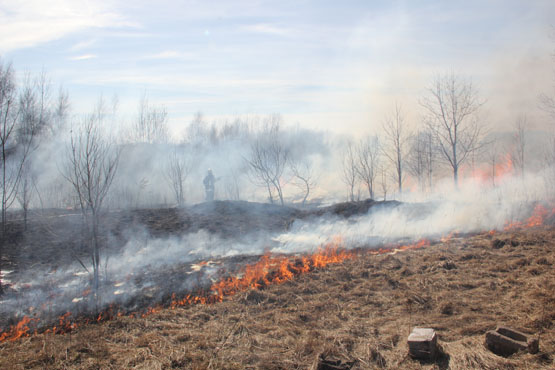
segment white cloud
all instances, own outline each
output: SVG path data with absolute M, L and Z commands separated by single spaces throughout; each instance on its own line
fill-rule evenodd
M 90 39 L 88 40 L 82 41 L 75 44 L 69 49 L 72 51 L 79 51 L 90 47 L 94 44 L 95 44 L 97 40 L 95 39 Z
M 81 60 L 85 60 L 97 58 L 97 55 L 93 54 L 86 54 L 82 55 L 76 56 L 70 58 L 70 60 L 77 61 Z
M 131 26 L 132 24 L 116 13 L 104 2 L 81 0 L 52 0 L 47 2 L 40 0 L 15 1 L 11 0 L 0 0 L 0 52 L 5 52 L 17 49 L 25 48 L 61 38 L 68 34 L 90 28 L 118 27 Z

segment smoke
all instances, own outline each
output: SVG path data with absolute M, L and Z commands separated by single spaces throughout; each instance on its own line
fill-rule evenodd
M 541 166 L 544 162 L 537 154 L 529 167 L 532 172 L 519 176 L 508 173 L 494 182 L 466 175 L 457 189 L 453 188 L 452 179 L 434 178 L 433 192 L 406 191 L 393 196 L 402 202 L 377 202 L 367 213 L 346 218 L 330 213 L 299 217 L 317 208 L 317 202 L 302 210 L 283 214 L 269 209 L 258 210 L 253 202 L 237 208 L 236 217 L 248 212 L 253 219 L 268 217 L 289 217 L 287 231 L 262 227 L 254 222 L 229 234 L 210 232 L 229 220 L 219 220 L 217 211 L 210 211 L 214 219 L 203 220 L 208 223 L 183 233 L 169 225 L 166 233 L 155 233 L 144 225 L 136 224 L 108 238 L 109 245 L 103 256 L 101 276 L 103 281 L 99 305 L 90 296 L 91 275 L 77 262 L 62 263 L 56 268 L 41 266 L 24 271 L 2 272 L 3 283 L 11 283 L 11 290 L 0 297 L 0 326 L 5 327 L 10 319 L 28 315 L 40 317 L 45 326 L 67 311 L 87 314 L 115 303 L 128 311 L 139 310 L 166 300 L 173 293 L 182 293 L 208 287 L 223 274 L 236 272 L 246 263 L 251 262 L 264 253 L 312 253 L 338 236 L 342 238 L 345 248 L 377 248 L 389 244 L 414 242 L 423 238 L 438 239 L 452 232 L 466 233 L 503 228 L 506 223 L 528 217 L 535 203 L 548 203 L 553 197 L 554 174 L 552 167 Z M 190 165 L 185 182 L 185 199 L 187 206 L 182 212 L 190 222 L 198 222 L 206 210 L 203 205 L 190 206 L 204 199 L 202 178 L 209 167 L 218 178 L 216 199 L 267 202 L 266 190 L 255 185 L 246 174 L 245 160 L 250 154 L 250 145 L 262 131 L 264 118 L 257 123 L 239 124 L 225 135 L 223 129 L 208 130 L 191 141 L 165 144 L 137 143 L 122 144 L 121 162 L 107 204 L 111 221 L 116 210 L 134 209 L 172 207 L 176 202 L 167 178 L 167 170 L 172 153 L 178 153 Z M 318 177 L 317 186 L 311 193 L 311 199 L 320 198 L 320 204 L 346 200 L 346 190 L 340 178 L 342 158 L 340 154 L 347 138 L 335 136 L 323 132 L 282 125 L 278 137 L 294 158 L 311 162 Z M 39 220 L 44 208 L 65 208 L 76 204 L 70 187 L 60 174 L 66 161 L 67 134 L 42 142 L 34 154 L 33 169 L 37 176 L 33 206 Z M 286 172 L 284 182 L 286 200 L 295 199 L 299 191 L 293 184 L 290 174 Z M 528 155 L 544 145 L 541 135 L 529 136 Z M 80 235 L 76 223 L 67 222 L 67 234 Z M 445 169 L 438 176 L 449 174 Z
M 485 185 L 480 179 L 470 178 L 460 184 L 456 191 L 453 187 L 452 179 L 445 179 L 438 184 L 434 193 L 407 192 L 402 195 L 405 202 L 391 204 L 383 203 L 371 208 L 367 214 L 345 219 L 338 216 L 322 220 L 296 220 L 289 232 L 280 235 L 275 239 L 280 245 L 271 251 L 286 253 L 313 252 L 317 247 L 330 241 L 335 236 L 340 236 L 347 248 L 363 247 L 368 248 L 379 247 L 389 243 L 414 242 L 423 238 L 438 239 L 451 233 L 470 233 L 493 230 L 501 230 L 509 223 L 522 220 L 530 216 L 535 204 L 550 204 L 553 196 L 553 177 L 550 168 L 538 173 L 528 173 L 521 177 L 510 175 L 497 179 L 498 186 Z
M 433 197 L 419 193 L 404 193 L 405 202 L 375 202 L 367 213 L 348 217 L 327 213 L 298 218 L 290 225 L 288 231 L 256 230 L 227 237 L 203 229 L 176 236 L 155 237 L 144 227 L 136 226 L 125 231 L 125 244 L 120 250 L 107 255 L 103 270 L 104 282 L 101 294 L 101 307 L 117 304 L 129 311 L 140 310 L 168 298 L 173 293 L 192 292 L 200 288 L 206 288 L 222 276 L 224 270 L 232 273 L 265 252 L 295 254 L 314 253 L 323 245 L 340 236 L 344 248 L 378 248 L 389 245 L 412 243 L 423 238 L 437 240 L 451 233 L 469 233 L 492 230 L 502 230 L 508 222 L 523 220 L 530 215 L 535 204 L 548 202 L 552 193 L 547 171 L 536 174 L 527 174 L 523 177 L 507 176 L 498 181 L 499 186 L 493 187 L 471 179 L 462 183 L 456 192 L 448 181 L 438 185 Z M 75 314 L 93 312 L 98 309 L 90 298 L 90 277 L 79 264 L 75 263 L 54 270 L 34 269 L 17 275 L 17 280 L 11 282 L 14 293 L 1 296 L 0 309 L 4 317 L 20 317 L 24 314 L 39 315 L 43 323 L 48 323 L 67 311 Z M 261 217 L 263 212 L 277 218 L 282 207 L 257 208 L 251 203 L 241 203 L 234 209 L 253 212 L 253 217 Z M 189 212 L 200 215 L 207 210 L 201 207 Z M 212 214 L 217 219 L 217 210 Z

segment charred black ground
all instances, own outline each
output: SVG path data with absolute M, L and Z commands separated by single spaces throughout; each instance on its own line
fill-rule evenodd
M 11 272 L 4 287 L 2 299 L 12 301 L 10 308 L 2 307 L 0 326 L 4 330 L 19 321 L 23 315 L 41 315 L 41 326 L 48 326 L 60 315 L 70 311 L 77 316 L 94 316 L 99 311 L 97 303 L 92 308 L 84 281 L 75 286 L 73 273 L 61 277 L 55 275 L 71 264 L 86 278 L 89 259 L 86 246 L 81 237 L 81 214 L 70 210 L 45 210 L 31 214 L 26 229 L 21 219 L 13 214 L 4 239 L 5 250 L 2 270 Z M 140 209 L 108 212 L 104 219 L 103 256 L 113 256 L 109 263 L 113 263 L 130 238 L 142 235 L 146 238 L 177 238 L 202 231 L 226 241 L 236 241 L 248 245 L 250 241 L 287 231 L 296 219 L 317 220 L 330 217 L 347 218 L 381 209 L 398 207 L 400 203 L 393 201 L 384 202 L 366 201 L 341 203 L 326 207 L 297 208 L 241 201 L 218 201 L 181 208 Z M 123 278 L 108 277 L 101 289 L 101 296 L 107 299 L 102 304 L 102 311 L 110 304 L 115 304 L 121 313 L 141 312 L 155 305 L 168 303 L 173 293 L 182 294 L 193 293 L 208 288 L 214 279 L 233 274 L 247 264 L 255 261 L 261 256 L 252 254 L 214 259 L 210 276 L 192 269 L 192 265 L 199 260 L 169 263 L 162 268 L 148 264 L 125 276 L 127 291 L 120 295 L 118 287 Z M 41 306 L 43 312 L 39 314 L 36 308 Z M 420 204 L 419 209 L 426 208 Z
M 364 201 L 339 203 L 326 207 L 300 209 L 292 207 L 242 201 L 217 201 L 199 204 L 183 208 L 166 208 L 111 211 L 106 214 L 104 224 L 107 229 L 104 234 L 108 236 L 104 244 L 106 253 L 112 253 L 120 250 L 135 230 L 144 230 L 152 237 L 178 236 L 203 230 L 224 238 L 240 239 L 256 233 L 281 232 L 286 231 L 295 219 L 306 219 L 334 215 L 347 218 L 355 215 L 366 214 L 369 210 L 384 207 L 397 207 L 400 203 L 395 201 L 379 202 L 368 200 Z M 81 223 L 81 215 L 75 210 L 44 210 L 39 212 L 34 212 L 29 219 L 26 231 L 20 217 L 14 213 L 7 227 L 6 235 L 2 235 L 5 245 L 2 267 L 6 270 L 22 271 L 39 267 L 54 269 L 69 263 L 75 262 L 75 256 L 85 260 L 87 256 L 85 248 L 80 241 Z

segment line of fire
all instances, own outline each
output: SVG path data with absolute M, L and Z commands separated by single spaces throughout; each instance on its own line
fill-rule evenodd
M 61 315 L 53 326 L 48 325 L 40 326 L 41 309 L 30 307 L 28 312 L 38 311 L 38 314 L 26 315 L 16 324 L 4 331 L 0 331 L 0 342 L 7 341 L 13 341 L 39 333 L 66 334 L 77 328 L 80 324 L 88 324 L 126 315 L 130 317 L 144 317 L 157 312 L 164 308 L 174 308 L 196 304 L 215 304 L 242 291 L 253 289 L 261 289 L 272 284 L 279 284 L 291 279 L 300 274 L 309 273 L 315 269 L 324 268 L 328 265 L 340 263 L 348 259 L 357 258 L 361 253 L 374 255 L 381 254 L 393 254 L 408 250 L 429 247 L 433 248 L 436 244 L 446 242 L 450 239 L 458 236 L 458 232 L 454 231 L 436 240 L 422 239 L 412 244 L 400 245 L 387 245 L 374 249 L 360 249 L 346 250 L 340 236 L 336 236 L 332 242 L 319 247 L 317 253 L 298 256 L 276 255 L 269 253 L 264 254 L 258 261 L 241 267 L 234 275 L 222 277 L 205 290 L 199 290 L 195 293 L 185 294 L 172 293 L 171 298 L 164 303 L 135 312 L 130 312 L 123 307 L 116 305 L 111 305 L 96 316 L 86 315 L 73 317 L 71 312 L 67 312 Z M 549 209 L 539 204 L 534 208 L 530 217 L 522 221 L 507 222 L 502 229 L 506 231 L 542 226 L 547 217 L 553 219 L 555 208 Z M 203 268 L 212 264 L 221 264 L 225 261 L 200 261 L 190 266 L 193 271 L 202 272 Z M 92 290 L 86 289 L 81 296 L 73 299 L 79 301 L 89 296 Z M 490 230 L 487 234 L 494 235 L 497 230 Z M 123 285 L 117 281 L 114 286 L 119 287 Z M 44 304 L 42 310 L 47 309 L 48 304 Z

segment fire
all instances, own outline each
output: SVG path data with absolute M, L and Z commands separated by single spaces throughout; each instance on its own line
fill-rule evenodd
M 245 266 L 238 276 L 232 276 L 221 280 L 213 284 L 206 293 L 200 293 L 197 295 L 187 295 L 181 299 L 177 299 L 175 295 L 172 295 L 171 307 L 174 308 L 180 306 L 195 304 L 206 304 L 220 302 L 227 296 L 232 296 L 241 291 L 252 289 L 259 289 L 272 284 L 279 284 L 292 279 L 297 275 L 309 272 L 317 268 L 322 268 L 328 265 L 343 262 L 344 260 L 354 258 L 355 254 L 339 248 L 342 243 L 339 237 L 337 239 L 321 248 L 313 255 L 301 257 L 275 256 L 268 253 L 262 256 L 258 262 Z
M 461 167 L 459 171 L 461 177 L 469 177 L 482 184 L 486 184 L 492 181 L 494 185 L 497 179 L 501 179 L 514 173 L 513 162 L 511 155 L 507 153 L 497 160 L 496 156 L 496 162 L 494 166 L 484 164 L 478 167 L 472 169 L 467 166 Z
M 269 252 L 265 254 L 255 263 L 244 266 L 236 276 L 228 276 L 212 284 L 208 289 L 189 294 L 182 297 L 172 294 L 169 306 L 172 309 L 182 306 L 217 303 L 240 292 L 250 289 L 260 289 L 273 284 L 280 284 L 292 279 L 296 276 L 333 264 L 341 263 L 346 260 L 356 258 L 358 252 L 348 251 L 343 248 L 343 243 L 340 237 L 336 237 L 333 241 L 319 248 L 317 252 L 311 255 L 299 256 L 274 255 Z M 83 324 L 98 322 L 126 315 L 131 318 L 144 317 L 160 312 L 165 306 L 159 305 L 149 308 L 142 313 L 132 312 L 121 312 L 115 306 L 111 306 L 93 318 L 80 320 Z M 542 225 L 547 217 L 555 215 L 555 207 L 550 211 L 538 203 L 527 220 L 507 223 L 504 230 L 511 230 Z M 22 320 L 5 332 L 0 331 L 0 343 L 30 336 L 34 332 L 29 328 L 40 319 L 24 316 Z M 393 254 L 404 251 L 422 248 L 432 245 L 428 239 L 422 239 L 414 243 L 402 245 L 392 245 L 364 252 L 375 255 L 388 253 Z M 60 317 L 56 325 L 42 332 L 62 335 L 68 333 L 77 328 L 77 323 L 71 320 L 72 313 L 68 312 Z M 211 261 L 203 261 L 195 265 L 197 270 L 215 263 Z M 449 240 L 458 232 L 455 231 L 440 239 L 442 243 Z M 88 289 L 82 292 L 82 297 L 87 297 L 92 292 Z M 491 236 L 496 231 L 490 231 Z
M 555 207 L 549 212 L 543 205 L 537 204 L 534 209 L 531 216 L 525 221 L 516 221 L 508 223 L 504 226 L 504 231 L 508 231 L 515 230 L 543 225 L 545 220 L 547 217 L 555 214 Z
M 35 321 L 39 320 L 35 318 L 31 318 L 25 315 L 22 320 L 18 322 L 15 326 L 11 326 L 9 330 L 5 332 L 0 332 L 0 342 L 3 342 L 7 340 L 14 341 L 20 338 L 29 336 L 29 330 L 30 332 L 29 324 Z

